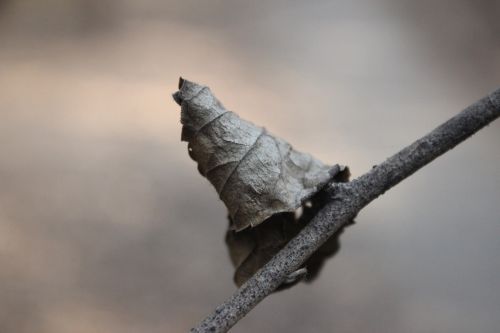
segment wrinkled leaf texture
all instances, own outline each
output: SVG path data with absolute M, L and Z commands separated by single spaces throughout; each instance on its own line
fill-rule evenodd
M 231 260 L 235 268 L 234 281 L 239 287 L 269 260 L 314 217 L 326 202 L 325 193 L 320 189 L 330 181 L 339 182 L 349 181 L 349 169 L 340 165 L 329 166 L 324 164 L 310 155 L 296 151 L 285 141 L 270 134 L 263 128 L 244 120 L 224 107 L 211 92 L 209 88 L 181 78 L 179 82 L 179 90 L 173 96 L 176 102 L 181 106 L 182 140 L 187 141 L 189 154 L 198 164 L 198 171 L 210 181 L 227 207 L 229 215 L 229 227 L 225 237 Z M 306 281 L 312 281 L 318 274 L 325 260 L 335 254 L 340 246 L 338 238 L 342 232 L 343 227 L 315 252 L 302 267 L 307 268 Z M 284 289 L 295 284 L 298 280 L 285 283 L 277 289 Z M 298 218 L 295 213 L 300 206 L 304 211 Z
M 181 78 L 179 84 L 179 91 L 174 94 L 175 101 L 181 105 L 181 122 L 183 126 L 181 139 L 188 142 L 189 155 L 198 163 L 198 171 L 210 181 L 227 207 L 232 223 L 230 228 L 239 231 L 251 226 L 257 226 L 272 215 L 283 212 L 293 212 L 337 174 L 343 169 L 338 165 L 328 166 L 308 154 L 296 151 L 285 141 L 272 135 L 262 128 L 242 119 L 233 112 L 226 110 L 206 86 L 199 85 Z

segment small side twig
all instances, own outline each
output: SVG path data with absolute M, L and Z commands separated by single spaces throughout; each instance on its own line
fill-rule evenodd
M 262 300 L 271 293 L 293 272 L 332 235 L 343 225 L 349 222 L 363 207 L 434 159 L 451 149 L 500 116 L 500 88 L 493 93 L 470 106 L 431 132 L 399 152 L 357 179 L 348 183 L 335 183 L 329 184 L 327 190 L 331 195 L 331 200 L 297 236 L 293 239 L 274 257 L 262 268 L 233 294 L 230 299 L 220 305 L 196 327 L 191 332 L 226 332 Z

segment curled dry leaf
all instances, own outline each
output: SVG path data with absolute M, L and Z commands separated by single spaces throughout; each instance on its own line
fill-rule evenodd
M 180 78 L 179 91 L 174 94 L 175 101 L 181 105 L 182 141 L 188 141 L 189 154 L 198 164 L 198 169 L 213 185 L 229 211 L 229 229 L 226 234 L 226 242 L 232 263 L 235 267 L 234 281 L 238 286 L 242 284 L 267 262 L 314 217 L 327 201 L 327 194 L 320 190 L 328 181 L 341 182 L 348 181 L 349 171 L 346 167 L 326 165 L 307 154 L 296 151 L 285 141 L 269 134 L 266 130 L 240 118 L 234 113 L 225 109 L 208 88 Z M 318 275 L 325 260 L 335 254 L 339 249 L 339 237 L 343 228 L 335 234 L 308 259 L 302 267 L 307 269 L 307 274 L 301 277 L 306 281 L 311 281 Z M 297 283 L 299 279 L 291 279 L 281 285 L 278 290 L 285 289 Z M 301 216 L 295 216 L 299 207 L 303 210 Z
M 329 200 L 328 195 L 324 191 L 320 191 L 307 201 L 301 208 L 302 212 L 298 217 L 296 213 L 285 212 L 273 215 L 263 223 L 253 228 L 248 228 L 239 232 L 228 230 L 226 234 L 226 243 L 232 263 L 235 268 L 234 279 L 237 286 L 241 286 L 245 282 L 276 254 L 284 246 L 304 228 L 317 213 Z M 302 266 L 308 272 L 301 278 L 306 282 L 311 282 L 318 276 L 325 261 L 334 256 L 340 249 L 340 236 L 347 225 L 344 225 L 321 246 Z M 341 172 L 334 177 L 333 182 L 348 182 L 349 174 L 348 168 L 344 168 Z M 292 280 L 284 282 L 276 291 L 285 289 L 294 285 L 301 280 Z
M 187 141 L 190 155 L 198 164 L 198 171 L 211 182 L 229 211 L 231 223 L 230 228 L 239 231 L 251 226 L 256 226 L 275 214 L 286 212 L 294 212 L 306 200 L 312 196 L 343 169 L 338 165 L 330 166 L 324 164 L 310 155 L 296 151 L 285 141 L 272 135 L 262 128 L 242 119 L 234 113 L 225 109 L 208 88 L 180 78 L 179 91 L 174 94 L 175 101 L 181 106 L 182 140 Z

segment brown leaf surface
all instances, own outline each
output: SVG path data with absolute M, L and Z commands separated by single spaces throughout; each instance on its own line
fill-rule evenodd
M 208 88 L 180 78 L 179 91 L 174 94 L 175 101 L 181 105 L 182 141 L 188 141 L 189 154 L 198 164 L 198 169 L 213 185 L 228 209 L 232 223 L 230 228 L 239 231 L 251 226 L 256 226 L 275 214 L 295 211 L 305 200 L 309 198 L 342 170 L 338 165 L 330 166 L 324 164 L 310 155 L 296 151 L 287 142 L 270 134 L 264 129 L 242 119 L 232 112 L 225 109 Z

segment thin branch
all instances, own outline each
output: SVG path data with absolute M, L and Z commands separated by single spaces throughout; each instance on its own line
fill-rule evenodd
M 357 179 L 349 183 L 331 183 L 326 190 L 331 194 L 331 200 L 296 237 L 289 242 L 285 247 L 262 268 L 233 294 L 231 298 L 216 308 L 214 312 L 204 319 L 192 332 L 226 332 L 262 300 L 276 289 L 286 278 L 290 274 L 296 270 L 332 235 L 343 225 L 349 222 L 363 207 L 437 157 L 451 149 L 500 116 L 500 88 L 493 93 L 470 106 L 425 136 L 413 143 Z

